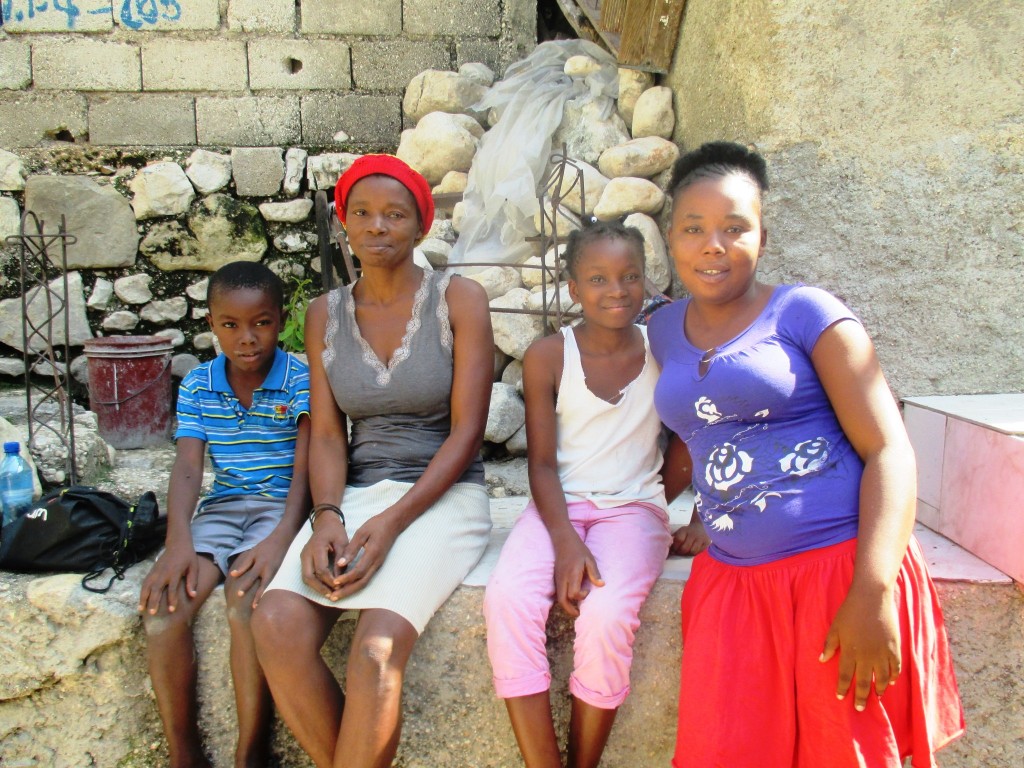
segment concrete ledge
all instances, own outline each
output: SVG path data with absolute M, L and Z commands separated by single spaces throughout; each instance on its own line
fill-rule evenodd
M 167 763 L 159 723 L 146 672 L 144 640 L 134 608 L 139 586 L 149 566 L 139 565 L 105 597 L 82 591 L 74 574 L 40 577 L 0 574 L 0 612 L 8 629 L 0 662 L 0 764 L 7 766 L 81 765 L 158 766 Z M 504 708 L 492 691 L 481 610 L 483 586 L 507 529 L 525 501 L 516 497 L 492 502 L 495 531 L 486 557 L 434 618 L 421 639 L 410 663 L 404 700 L 405 724 L 397 765 L 412 768 L 498 768 L 521 765 Z M 1024 757 L 1024 682 L 1018 672 L 1024 665 L 1024 595 L 1010 580 L 937 536 L 919 532 L 940 587 L 968 718 L 968 735 L 941 753 L 942 768 L 1020 765 Z M 608 768 L 667 766 L 673 748 L 680 650 L 679 589 L 688 571 L 688 561 L 672 557 L 643 609 L 632 679 L 632 694 L 622 708 L 602 765 Z M 227 628 L 220 593 L 216 593 L 197 621 L 204 722 L 209 746 L 218 767 L 232 764 L 234 712 L 227 658 Z M 572 655 L 572 625 L 555 610 L 549 628 L 554 683 L 552 697 L 558 725 L 564 731 L 570 710 L 566 686 Z M 354 621 L 341 621 L 326 645 L 327 661 L 341 675 Z M 286 730 L 278 724 L 274 744 L 282 766 L 310 765 Z

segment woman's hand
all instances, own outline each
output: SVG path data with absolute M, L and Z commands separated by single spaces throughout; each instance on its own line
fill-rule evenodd
M 826 638 L 824 648 L 819 661 L 826 663 L 839 651 L 839 668 L 836 695 L 840 700 L 846 696 L 852 683 L 854 687 L 854 706 L 859 712 L 864 710 L 873 682 L 876 695 L 881 696 L 890 685 L 896 682 L 901 666 L 901 638 L 895 599 L 892 590 L 881 590 L 874 594 L 852 588 L 837 613 Z
M 394 517 L 385 511 L 373 517 L 361 526 L 344 549 L 336 565 L 339 571 L 346 569 L 335 578 L 336 588 L 333 599 L 338 599 L 354 593 L 363 588 L 382 565 L 401 530 Z
M 252 609 L 256 608 L 260 599 L 279 568 L 291 542 L 284 536 L 275 531 L 261 542 L 238 556 L 232 565 L 229 575 L 235 580 L 234 585 L 240 598 L 255 586 L 259 584 L 253 596 Z
M 181 543 L 175 544 L 169 543 L 166 549 L 159 557 L 142 584 L 138 608 L 140 613 L 156 614 L 162 598 L 166 593 L 167 611 L 172 613 L 176 610 L 178 598 L 182 587 L 189 598 L 194 598 L 197 592 L 197 585 L 199 574 L 199 558 L 189 539 L 189 544 Z
M 591 586 L 598 587 L 604 586 L 596 561 L 590 551 L 574 531 L 555 544 L 555 564 L 554 573 L 557 602 L 570 617 L 577 618 L 580 614 L 578 605 L 591 591 L 584 584 L 588 580 Z
M 679 528 L 673 532 L 672 541 L 670 547 L 670 553 L 679 556 L 694 556 L 705 550 L 710 545 L 710 540 L 702 523 L 695 516 L 688 524 Z
M 349 542 L 345 527 L 337 515 L 327 512 L 317 517 L 313 533 L 300 554 L 303 581 L 312 589 L 331 600 L 337 600 L 338 581 L 344 568 L 344 563 L 339 559 Z

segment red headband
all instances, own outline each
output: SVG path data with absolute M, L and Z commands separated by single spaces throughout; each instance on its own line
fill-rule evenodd
M 384 175 L 395 179 L 405 186 L 413 196 L 420 216 L 421 227 L 424 234 L 432 226 L 434 215 L 434 204 L 429 184 L 423 176 L 397 157 L 384 154 L 369 154 L 359 158 L 342 174 L 335 189 L 336 214 L 343 225 L 346 219 L 346 205 L 348 196 L 353 186 L 363 178 L 373 175 Z

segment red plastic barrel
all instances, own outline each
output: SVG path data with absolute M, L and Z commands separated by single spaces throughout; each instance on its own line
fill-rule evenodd
M 84 345 L 88 366 L 88 384 L 90 407 L 97 415 L 99 434 L 115 448 L 140 448 L 165 442 L 170 439 L 172 394 L 171 371 L 172 343 L 168 339 L 150 336 L 111 336 L 85 340 Z

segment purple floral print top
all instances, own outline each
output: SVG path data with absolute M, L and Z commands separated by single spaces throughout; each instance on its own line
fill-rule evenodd
M 662 307 L 649 321 L 649 343 L 662 371 L 655 393 L 655 404 L 663 422 L 685 440 L 694 463 L 693 478 L 698 513 L 712 541 L 709 553 L 723 562 L 739 565 L 756 565 L 849 540 L 857 535 L 859 488 L 864 465 L 845 436 L 809 357 L 821 333 L 839 320 L 858 320 L 840 301 L 821 289 L 797 285 L 776 287 L 762 314 L 739 336 L 710 352 L 696 348 L 685 338 L 683 322 L 689 299 Z M 701 371 L 701 358 L 709 361 Z

